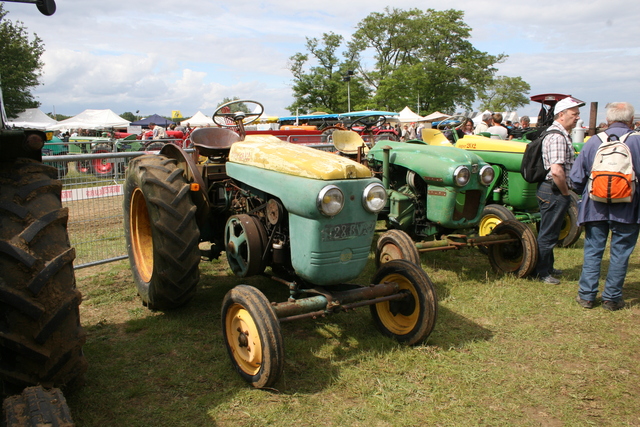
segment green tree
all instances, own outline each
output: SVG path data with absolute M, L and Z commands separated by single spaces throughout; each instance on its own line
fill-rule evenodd
M 344 77 L 348 75 L 348 71 L 356 69 L 357 63 L 349 52 L 345 53 L 345 59 L 341 60 L 338 56 L 337 51 L 343 43 L 343 37 L 333 33 L 324 33 L 322 39 L 312 38 L 307 38 L 306 48 L 309 54 L 297 53 L 291 57 L 289 67 L 294 77 L 293 91 L 295 100 L 293 104 L 286 108 L 293 114 L 297 112 L 302 114 L 320 111 L 331 113 L 346 112 L 350 100 L 352 110 L 365 108 L 369 94 L 360 77 L 356 74 L 349 76 L 349 82 L 345 81 Z M 316 65 L 307 67 L 310 58 Z
M 456 10 L 437 11 L 429 8 L 425 11 L 414 9 L 406 11 L 387 7 L 384 12 L 374 12 L 360 22 L 348 46 L 355 61 L 372 51 L 376 65 L 369 71 L 360 66 L 359 71 L 375 91 L 374 101 L 381 108 L 398 110 L 408 105 L 419 105 L 420 111 L 429 112 L 437 110 L 451 113 L 458 107 L 470 107 L 484 87 L 491 82 L 496 71 L 495 64 L 505 60 L 505 55 L 490 55 L 473 47 L 469 40 L 471 29 L 463 20 L 464 12 Z
M 44 45 L 41 39 L 34 33 L 33 40 L 29 40 L 29 35 L 23 23 L 19 21 L 13 22 L 5 18 L 8 12 L 4 11 L 3 4 L 0 2 L 0 80 L 7 117 L 15 117 L 21 112 L 28 108 L 38 108 L 40 104 L 31 93 L 31 89 L 39 85 L 38 80 L 42 73 L 43 63 L 40 58 L 44 50 Z
M 481 110 L 499 111 L 513 111 L 523 106 L 529 104 L 529 99 L 526 95 L 531 89 L 529 84 L 523 81 L 521 77 L 515 77 L 499 76 L 494 79 L 478 96 L 481 102 L 480 107 Z
M 120 117 L 128 121 L 133 122 L 137 121 L 137 119 L 133 112 L 125 112 L 120 115 Z
M 244 112 L 245 113 L 250 113 L 253 111 L 250 111 L 248 106 L 241 102 L 239 103 L 234 104 L 230 107 L 231 113 L 234 113 L 240 111 Z M 216 106 L 218 107 L 226 103 L 232 102 L 235 101 L 239 101 L 240 99 L 239 97 L 235 97 L 231 98 L 226 97 Z

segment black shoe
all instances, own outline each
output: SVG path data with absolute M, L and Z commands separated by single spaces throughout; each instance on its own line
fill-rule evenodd
M 556 276 L 561 276 L 563 274 L 563 270 L 557 269 L 552 269 L 551 274 L 551 275 Z
M 617 301 L 603 300 L 602 304 L 602 308 L 603 308 L 610 311 L 616 311 L 621 309 L 625 307 L 625 303 L 622 299 Z
M 538 279 L 544 283 L 549 284 L 556 285 L 560 284 L 560 280 L 550 275 Z
M 582 299 L 579 295 L 577 295 L 575 300 L 580 306 L 586 309 L 592 309 L 593 307 L 594 302 L 592 301 Z

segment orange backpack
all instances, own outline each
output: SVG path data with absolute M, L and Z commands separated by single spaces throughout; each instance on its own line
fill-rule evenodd
M 625 142 L 629 135 L 640 133 L 630 132 L 619 138 L 615 135 L 607 135 L 604 131 L 597 135 L 602 142 L 595 155 L 588 184 L 588 190 L 589 196 L 592 200 L 604 203 L 627 203 L 632 201 L 636 185 L 636 176 L 633 167 L 632 155 L 629 148 Z

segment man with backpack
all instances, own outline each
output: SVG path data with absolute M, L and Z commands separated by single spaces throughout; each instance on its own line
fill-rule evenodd
M 622 294 L 622 290 L 627 271 L 630 256 L 635 247 L 640 228 L 639 222 L 640 186 L 635 186 L 635 178 L 640 172 L 640 134 L 632 133 L 635 110 L 631 104 L 624 102 L 616 102 L 606 105 L 608 126 L 605 132 L 591 137 L 584 146 L 577 159 L 570 176 L 576 190 L 583 194 L 579 209 L 578 223 L 585 226 L 584 259 L 576 300 L 581 307 L 588 309 L 593 308 L 598 289 L 601 264 L 609 233 L 611 233 L 610 254 L 610 261 L 602 294 L 602 308 L 612 311 L 622 309 L 625 305 Z M 607 157 L 615 156 L 617 152 L 622 153 L 616 161 L 611 162 L 610 170 L 605 173 L 600 165 L 607 162 Z M 598 186 L 599 175 L 608 175 L 608 185 Z M 615 147 L 607 149 L 607 145 L 619 144 L 618 140 L 627 145 L 621 150 Z M 605 187 L 606 194 L 598 194 L 601 187 Z M 628 171 L 630 162 L 633 170 Z
M 537 194 L 541 217 L 538 236 L 538 245 L 539 255 L 537 267 L 537 274 L 540 280 L 548 284 L 559 284 L 560 280 L 555 277 L 562 274 L 562 271 L 554 268 L 554 257 L 553 250 L 558 242 L 564 218 L 571 204 L 569 173 L 574 162 L 574 149 L 571 142 L 570 133 L 579 119 L 579 107 L 584 106 L 583 102 L 569 96 L 559 101 L 554 108 L 554 122 L 546 131 L 553 131 L 545 136 L 542 143 L 542 156 L 545 170 L 549 170 L 544 181 L 538 185 Z

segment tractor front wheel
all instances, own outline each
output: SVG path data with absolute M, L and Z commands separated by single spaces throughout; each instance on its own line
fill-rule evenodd
M 229 291 L 223 299 L 221 315 L 224 340 L 227 349 L 233 366 L 243 379 L 257 388 L 264 388 L 269 387 L 276 383 L 282 373 L 284 365 L 284 346 L 279 322 L 266 297 L 260 291 L 253 287 L 245 285 L 239 285 Z
M 491 234 L 505 234 L 517 241 L 506 243 L 488 245 L 488 255 L 491 266 L 495 272 L 509 273 L 521 278 L 530 275 L 536 267 L 538 256 L 538 250 L 536 238 L 530 228 L 522 222 L 515 220 L 507 220 L 495 226 Z
M 393 338 L 402 343 L 410 345 L 418 344 L 426 340 L 432 331 L 436 322 L 438 307 L 436 291 L 429 277 L 420 267 L 406 260 L 396 259 L 383 264 L 370 281 L 374 284 L 394 282 L 398 284 L 401 293 L 407 294 L 405 298 L 401 300 L 386 301 L 370 306 L 370 310 L 376 326 L 383 335 Z
M 169 309 L 182 305 L 191 299 L 195 292 L 199 277 L 199 263 L 200 259 L 199 242 L 200 235 L 196 220 L 196 207 L 191 199 L 190 186 L 185 177 L 183 169 L 178 167 L 176 160 L 160 155 L 146 155 L 133 159 L 130 163 L 125 180 L 124 215 L 125 234 L 131 267 L 136 284 L 143 303 L 151 309 Z
M 411 262 L 418 266 L 421 264 L 420 255 L 413 241 L 408 234 L 400 230 L 393 229 L 382 234 L 377 242 L 375 260 L 377 269 L 383 264 L 395 259 L 403 259 Z
M 486 205 L 483 211 L 479 227 L 479 235 L 484 236 L 489 235 L 498 224 L 508 220 L 516 220 L 515 216 L 512 211 L 504 206 L 495 204 L 489 204 L 491 205 Z

